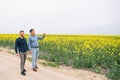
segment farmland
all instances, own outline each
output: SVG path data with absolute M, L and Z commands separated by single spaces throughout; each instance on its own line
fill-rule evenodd
M 43 54 L 41 52 L 39 58 L 54 62 L 54 63 L 59 64 L 63 64 L 67 66 L 71 66 L 77 68 L 84 68 L 91 69 L 96 72 L 100 73 L 102 69 L 106 70 L 106 76 L 114 80 L 118 80 L 120 77 L 120 41 L 120 36 L 113 36 L 107 35 L 109 36 L 103 35 L 105 36 L 101 35 L 47 35 L 44 40 L 40 41 L 39 40 L 40 45 L 40 49 L 42 52 L 46 52 Z M 0 34 L 0 46 L 3 47 L 9 47 L 13 49 L 14 48 L 14 44 L 15 40 L 18 36 L 17 34 Z M 28 38 L 28 35 L 26 35 L 26 38 Z

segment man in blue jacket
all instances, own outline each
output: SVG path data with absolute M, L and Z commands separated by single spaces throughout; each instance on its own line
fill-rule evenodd
M 39 55 L 39 47 L 38 40 L 40 40 L 44 39 L 45 35 L 45 34 L 44 32 L 43 36 L 39 36 L 35 35 L 35 30 L 34 29 L 30 29 L 30 35 L 28 39 L 28 47 L 29 49 L 32 53 L 32 65 L 33 71 L 35 71 L 36 72 L 38 68 L 37 64 L 35 63 L 37 63 L 37 59 Z

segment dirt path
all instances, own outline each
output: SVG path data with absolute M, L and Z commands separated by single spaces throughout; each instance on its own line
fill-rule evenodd
M 19 64 L 19 57 L 18 57 L 15 55 L 10 54 L 10 51 L 5 49 L 1 49 L 0 52 L 0 80 L 8 80 L 6 79 L 13 80 L 109 80 L 103 75 L 97 74 L 92 72 L 78 69 L 62 68 L 64 67 L 60 68 L 57 68 L 47 67 L 40 64 L 39 65 L 38 64 L 39 68 L 38 72 L 33 72 L 31 68 L 31 62 L 29 61 L 26 62 L 26 67 L 25 67 L 27 71 L 26 76 L 22 76 L 20 73 Z

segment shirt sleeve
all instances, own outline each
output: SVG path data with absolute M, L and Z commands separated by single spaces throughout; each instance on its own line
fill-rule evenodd
M 25 40 L 27 52 L 29 50 L 28 47 L 27 41 L 25 37 Z
M 45 36 L 38 36 L 38 40 L 41 40 L 45 38 Z
M 31 43 L 30 45 L 31 41 L 29 36 L 28 41 L 28 50 L 31 50 Z
M 19 47 L 18 39 L 16 39 L 15 44 L 15 52 L 18 53 L 19 53 L 19 49 L 18 45 Z

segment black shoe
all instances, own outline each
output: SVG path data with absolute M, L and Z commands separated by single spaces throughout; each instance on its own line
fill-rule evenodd
M 26 69 L 23 69 L 24 72 L 26 72 Z
M 22 70 L 21 75 L 25 76 L 27 74 L 23 71 Z

